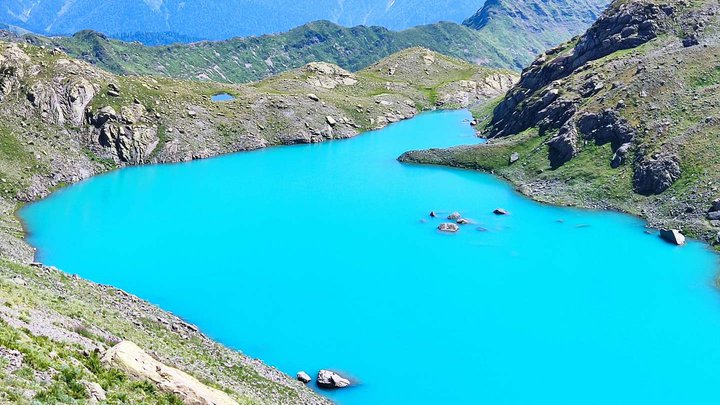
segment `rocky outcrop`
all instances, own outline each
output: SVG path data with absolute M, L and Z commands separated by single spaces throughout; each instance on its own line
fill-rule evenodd
M 619 115 L 616 111 L 608 109 L 599 113 L 587 113 L 577 119 L 577 126 L 580 132 L 586 140 L 592 140 L 598 145 L 604 145 L 610 143 L 614 152 L 623 145 L 633 142 L 635 135 L 635 130 L 624 120 Z
M 463 80 L 445 85 L 440 89 L 440 95 L 437 101 L 437 106 L 469 106 L 479 102 L 496 98 L 504 94 L 516 83 L 518 79 L 516 75 L 509 73 L 497 73 L 487 76 L 480 81 L 468 80 Z
M 307 82 L 312 86 L 327 89 L 334 89 L 339 86 L 351 86 L 357 84 L 357 79 L 355 75 L 333 64 L 321 62 L 314 62 L 305 66 L 303 70 L 308 74 Z
M 26 66 L 30 61 L 30 57 L 22 51 L 17 44 L 9 43 L 5 43 L 0 54 L 0 102 L 15 89 L 19 86 L 20 82 L 26 75 Z
M 326 370 L 320 370 L 317 377 L 317 384 L 319 387 L 331 389 L 345 388 L 351 386 L 351 381 L 332 371 Z
M 560 94 L 553 86 L 588 62 L 601 58 L 619 50 L 633 48 L 654 39 L 667 28 L 674 13 L 674 8 L 670 5 L 660 5 L 645 1 L 633 1 L 613 6 L 581 37 L 573 48 L 559 48 L 548 51 L 524 71 L 518 84 L 495 109 L 488 133 L 488 137 L 499 137 L 512 135 L 537 125 L 548 117 L 547 109 Z M 591 89 L 585 89 L 586 95 L 599 91 L 599 82 L 594 82 Z M 556 129 L 568 121 L 556 118 L 552 120 Z M 554 114 L 567 118 L 567 114 Z
M 97 143 L 102 147 L 107 148 L 116 161 L 126 163 L 136 164 L 145 162 L 147 157 L 152 154 L 159 142 L 157 127 L 146 122 L 146 108 L 141 104 L 136 102 L 130 105 L 122 107 L 120 115 L 110 106 L 102 107 L 90 121 L 96 129 L 97 137 Z
M 557 169 L 573 158 L 580 152 L 579 140 L 580 134 L 584 141 L 591 141 L 598 145 L 604 145 L 610 143 L 614 154 L 611 163 L 611 167 L 616 168 L 625 162 L 625 158 L 635 137 L 635 130 L 613 110 L 606 110 L 599 113 L 586 113 L 579 117 L 574 117 L 563 125 L 556 136 L 548 141 L 551 168 Z
M 153 358 L 133 343 L 128 341 L 123 341 L 107 351 L 102 358 L 104 363 L 120 369 L 137 378 L 149 380 L 157 385 L 160 390 L 177 395 L 188 405 L 237 405 L 236 401 L 222 391 L 206 386 L 193 377 L 179 370 L 161 363 Z
M 86 108 L 94 98 L 99 89 L 81 74 L 76 68 L 77 63 L 62 58 L 53 62 L 56 68 L 65 73 L 53 77 L 49 80 L 35 80 L 26 90 L 26 96 L 33 106 L 39 110 L 45 122 L 61 125 L 65 124 L 80 125 L 84 122 Z M 0 101 L 14 90 L 20 90 L 21 85 L 27 79 L 36 77 L 46 68 L 39 64 L 34 64 L 29 55 L 16 43 L 2 44 L 3 48 L 0 52 Z
M 84 123 L 85 115 L 85 110 L 97 93 L 98 89 L 86 79 L 81 77 L 73 77 L 69 78 L 59 77 L 51 82 L 36 82 L 28 91 L 28 99 L 40 111 L 43 118 L 48 122 L 60 125 L 67 123 L 78 126 Z
M 549 159 L 551 164 L 551 168 L 556 169 L 560 167 L 577 155 L 579 151 L 578 142 L 578 134 L 574 124 L 572 123 L 567 123 L 560 129 L 559 133 L 548 141 L 549 155 Z
M 634 163 L 634 168 L 633 187 L 636 192 L 643 195 L 647 195 L 660 194 L 669 188 L 674 182 L 680 178 L 681 174 L 680 162 L 679 157 L 675 154 L 666 152 L 664 153 L 657 153 L 647 157 L 641 155 L 637 157 Z

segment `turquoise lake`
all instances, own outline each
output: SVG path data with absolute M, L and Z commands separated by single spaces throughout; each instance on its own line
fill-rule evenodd
M 320 368 L 339 370 L 357 379 L 361 385 L 341 391 L 322 392 L 340 404 L 707 404 L 718 402 L 717 380 L 720 375 L 720 295 L 714 286 L 719 258 L 703 245 L 694 241 L 683 247 L 672 246 L 645 232 L 643 221 L 624 215 L 545 206 L 521 197 L 509 185 L 489 175 L 445 168 L 404 165 L 395 160 L 402 152 L 413 149 L 477 143 L 466 111 L 429 113 L 353 139 L 313 145 L 279 147 L 182 164 L 130 168 L 112 172 L 72 186 L 22 210 L 31 243 L 39 249 L 38 260 L 86 278 L 130 291 L 196 324 L 210 336 L 293 375 L 303 369 L 314 377 Z M 476 222 L 451 235 L 435 231 L 441 220 L 427 217 L 431 209 L 446 215 L 455 210 Z M 491 213 L 498 206 L 512 214 L 501 218 Z
M 222 93 L 211 96 L 211 101 L 216 102 L 226 102 L 231 101 L 235 99 L 235 97 L 227 93 Z

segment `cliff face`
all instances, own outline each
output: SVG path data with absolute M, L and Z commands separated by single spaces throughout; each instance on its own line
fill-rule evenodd
M 716 214 L 718 160 L 714 153 L 718 147 L 719 113 L 717 90 L 720 83 L 717 67 L 720 62 L 718 3 L 711 1 L 642 0 L 638 1 L 615 1 L 587 32 L 575 40 L 547 51 L 524 70 L 520 81 L 498 104 L 488 116 L 483 133 L 491 141 L 484 147 L 413 153 L 403 156 L 404 160 L 449 164 L 493 171 L 517 183 L 522 191 L 544 201 L 590 207 L 619 209 L 645 217 L 655 226 L 674 226 L 713 242 L 720 227 L 720 213 Z M 512 165 L 507 157 L 515 151 L 522 157 Z

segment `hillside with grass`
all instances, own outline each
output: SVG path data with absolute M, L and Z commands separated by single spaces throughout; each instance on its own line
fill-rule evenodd
M 545 52 L 523 74 L 520 82 L 492 108 L 477 110 L 476 115 L 484 121 L 483 135 L 490 141 L 485 146 L 412 152 L 400 157 L 403 161 L 457 166 L 493 172 L 514 182 L 520 191 L 539 200 L 557 204 L 619 210 L 642 216 L 654 227 L 678 228 L 691 235 L 717 244 L 720 224 L 718 139 L 720 128 L 718 96 L 720 59 L 718 5 L 715 1 L 644 0 L 640 1 L 615 1 L 607 12 L 580 38 Z

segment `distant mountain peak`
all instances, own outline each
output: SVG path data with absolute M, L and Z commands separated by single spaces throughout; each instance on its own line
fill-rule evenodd
M 580 34 L 595 21 L 610 4 L 610 0 L 488 0 L 476 14 L 464 21 L 463 25 L 486 33 L 487 40 L 491 43 L 497 43 L 497 38 L 506 38 L 505 42 L 510 46 L 506 49 L 498 50 L 514 60 L 517 68 L 522 68 L 541 52 Z

